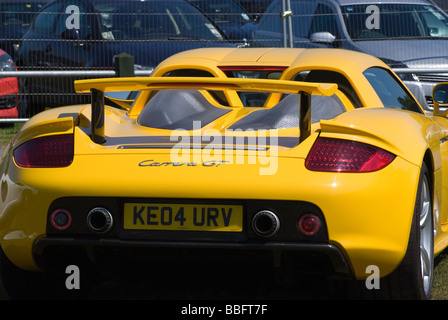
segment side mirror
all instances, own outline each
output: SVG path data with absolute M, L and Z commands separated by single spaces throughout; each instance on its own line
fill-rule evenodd
M 336 38 L 336 37 L 330 33 L 328 32 L 317 32 L 312 34 L 311 33 L 310 40 L 311 42 L 316 43 L 320 43 L 332 45 Z
M 434 107 L 434 115 L 439 116 L 446 116 L 448 113 L 448 82 L 443 82 L 445 83 L 440 83 L 435 86 L 434 86 L 432 94 L 433 101 Z M 441 108 L 447 109 L 444 111 L 440 111 L 440 107 Z
M 65 29 L 61 34 L 61 38 L 66 40 L 70 40 L 79 41 L 79 31 L 76 29 Z
M 75 29 L 65 29 L 61 34 L 61 38 L 67 40 L 72 40 L 74 43 L 75 48 L 84 46 L 84 43 L 81 41 L 80 40 L 79 30 Z

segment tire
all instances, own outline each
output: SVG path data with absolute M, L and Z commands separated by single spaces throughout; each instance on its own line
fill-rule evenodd
M 56 299 L 60 298 L 61 288 L 55 288 L 54 285 L 56 282 L 55 277 L 43 272 L 34 272 L 22 270 L 14 265 L 6 256 L 0 247 L 0 281 L 9 299 L 17 300 L 38 299 Z
M 380 288 L 368 290 L 364 281 L 357 281 L 356 286 L 359 295 L 355 295 L 356 298 L 381 299 L 402 299 L 425 300 L 430 299 L 434 274 L 434 231 L 433 208 L 433 199 L 431 187 L 431 177 L 426 165 L 423 163 L 421 170 L 411 229 L 406 253 L 404 258 L 398 268 L 389 275 L 380 280 Z M 353 291 L 348 295 L 353 298 Z M 354 287 L 350 286 L 350 292 Z

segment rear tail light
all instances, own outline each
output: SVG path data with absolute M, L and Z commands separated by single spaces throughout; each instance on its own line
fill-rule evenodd
M 335 172 L 371 172 L 379 170 L 385 167 L 395 159 L 395 155 L 374 146 L 354 141 L 324 138 L 319 138 L 312 148 L 306 160 L 306 168 L 312 171 Z
M 30 168 L 39 168 L 62 167 L 68 166 L 72 163 L 74 155 L 74 136 L 70 134 L 64 135 L 57 135 L 38 138 L 27 141 L 14 150 L 14 158 L 17 165 L 21 167 Z

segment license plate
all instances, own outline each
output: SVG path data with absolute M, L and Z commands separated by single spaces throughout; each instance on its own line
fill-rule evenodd
M 243 210 L 242 206 L 236 205 L 187 204 L 144 203 L 126 203 L 124 206 L 124 229 L 143 230 L 174 230 L 197 231 L 241 232 L 243 223 Z

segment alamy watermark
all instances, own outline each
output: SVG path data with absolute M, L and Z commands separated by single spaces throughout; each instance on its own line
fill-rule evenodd
M 170 163 L 157 163 L 160 165 L 171 165 L 175 166 L 184 165 L 195 166 L 199 165 L 212 167 L 216 167 L 228 164 L 248 164 L 259 165 L 259 175 L 272 175 L 276 173 L 278 168 L 278 130 L 255 130 L 227 129 L 224 135 L 218 129 L 208 129 L 201 131 L 201 121 L 193 121 L 193 131 L 182 129 L 174 130 L 170 137 L 170 142 L 177 142 L 170 152 Z M 158 166 L 154 162 L 146 164 L 149 166 Z
M 80 28 L 80 11 L 78 6 L 74 5 L 68 5 L 66 9 L 65 13 L 70 15 L 66 18 L 65 24 L 66 28 L 70 30 L 71 29 L 75 29 L 79 30 Z
M 80 288 L 80 270 L 78 266 L 74 265 L 70 265 L 66 267 L 65 273 L 70 275 L 66 278 L 65 285 L 68 290 L 79 290 Z
M 366 267 L 365 273 L 370 275 L 366 278 L 365 285 L 368 290 L 376 289 L 380 289 L 380 270 L 378 266 L 374 265 L 370 265 Z
M 378 6 L 374 5 L 367 6 L 365 13 L 370 14 L 367 18 L 365 22 L 365 24 L 366 28 L 370 30 L 375 29 L 377 30 L 380 29 L 380 10 Z

